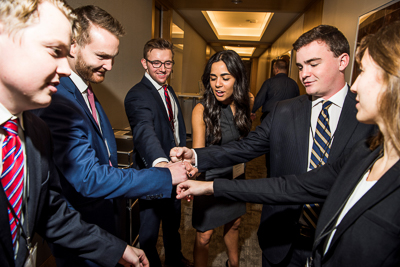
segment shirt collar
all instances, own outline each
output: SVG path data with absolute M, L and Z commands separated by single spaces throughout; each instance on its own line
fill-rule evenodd
M 145 76 L 152 84 L 157 90 L 160 90 L 161 89 L 163 85 L 161 85 L 154 80 L 147 72 L 145 72 Z M 166 82 L 165 85 L 168 85 Z
M 342 108 L 344 103 L 345 98 L 348 92 L 348 86 L 346 82 L 345 86 L 330 98 L 328 100 L 332 102 L 332 103 L 340 108 Z M 325 100 L 321 98 L 316 98 L 315 100 L 313 97 L 312 103 L 312 107 L 314 107 L 320 103 L 321 103 Z
M 71 75 L 69 76 L 70 78 L 76 86 L 81 93 L 83 93 L 87 90 L 88 86 L 88 84 L 77 74 L 73 71 L 71 69 Z
M 19 123 L 22 129 L 24 130 L 23 118 L 22 114 L 24 113 L 22 112 L 16 115 L 11 114 L 8 110 L 9 109 L 5 108 L 0 102 L 0 125 L 1 125 L 7 121 L 11 119 L 19 119 Z

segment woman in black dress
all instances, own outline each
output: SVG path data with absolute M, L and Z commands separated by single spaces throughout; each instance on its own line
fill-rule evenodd
M 235 51 L 227 50 L 213 54 L 206 66 L 202 78 L 205 90 L 203 102 L 198 104 L 194 109 L 192 115 L 193 141 L 193 148 L 199 148 L 212 145 L 221 145 L 241 138 L 247 135 L 251 128 L 250 110 L 251 103 L 254 99 L 248 89 L 246 71 L 241 59 Z M 216 199 L 211 196 L 199 196 L 194 199 L 192 222 L 193 226 L 197 231 L 194 249 L 194 262 L 196 267 L 207 266 L 209 245 L 214 228 L 224 225 L 224 239 L 227 249 L 228 259 L 226 266 L 239 266 L 238 246 L 240 218 L 246 211 L 246 203 Z M 214 169 L 200 175 L 196 180 L 211 181 L 215 179 L 244 179 L 244 163 L 234 167 L 238 170 L 233 172 L 233 166 L 225 168 Z

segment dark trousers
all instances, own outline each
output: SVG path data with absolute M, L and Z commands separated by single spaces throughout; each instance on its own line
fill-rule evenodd
M 262 267 L 304 267 L 306 263 L 308 257 L 310 257 L 312 253 L 313 238 L 306 238 L 299 235 L 296 239 L 284 260 L 278 264 L 274 264 L 270 263 L 263 253 L 262 256 Z
M 162 220 L 163 239 L 165 251 L 165 263 L 169 265 L 177 265 L 183 257 L 181 250 L 181 241 L 179 231 L 181 216 L 181 201 L 174 198 L 169 199 L 149 200 L 139 200 L 140 212 L 140 221 L 139 238 L 140 248 L 143 249 L 152 267 L 162 267 L 161 262 L 156 247 L 159 231 L 160 223 Z

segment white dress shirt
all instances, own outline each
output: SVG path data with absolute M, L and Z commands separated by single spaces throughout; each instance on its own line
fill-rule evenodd
M 169 89 L 168 91 L 169 97 L 170 97 L 173 115 L 174 131 L 175 142 L 177 146 L 179 145 L 180 141 L 179 132 L 178 111 L 178 107 L 176 102 L 173 96 L 170 91 Z M 145 72 L 145 76 L 152 84 L 157 90 L 159 92 L 160 96 L 163 101 L 167 115 L 168 113 L 168 109 L 164 93 L 163 85 L 158 84 L 147 72 Z M 170 161 L 166 158 L 159 158 L 155 160 L 154 160 L 152 164 L 153 167 L 157 164 L 161 162 L 166 162 Z
M 332 105 L 328 108 L 329 120 L 329 124 L 331 135 L 330 145 L 332 144 L 341 113 L 342 109 L 346 96 L 348 92 L 348 88 L 347 83 L 343 88 L 330 98 L 326 100 L 332 101 Z M 312 104 L 310 127 L 308 157 L 307 171 L 310 171 L 310 164 L 313 142 L 314 144 L 314 138 L 318 117 L 322 109 L 322 103 L 326 99 L 319 98 L 313 99 Z
M 377 180 L 373 181 L 367 181 L 368 176 L 369 178 L 370 170 L 368 170 L 364 175 L 363 177 L 354 190 L 340 214 L 340 215 L 335 225 L 336 228 L 339 224 L 340 224 L 342 220 L 349 211 L 367 192 L 376 184 Z M 329 239 L 324 252 L 325 255 L 329 248 L 336 231 L 336 230 L 337 229 L 333 230 L 329 237 Z

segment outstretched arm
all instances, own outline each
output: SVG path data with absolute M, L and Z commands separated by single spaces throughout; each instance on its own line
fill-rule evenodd
M 177 199 L 181 199 L 190 196 L 211 195 L 215 192 L 214 191 L 213 186 L 214 182 L 208 182 L 189 180 L 187 181 L 182 183 L 177 186 Z

